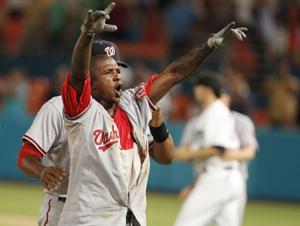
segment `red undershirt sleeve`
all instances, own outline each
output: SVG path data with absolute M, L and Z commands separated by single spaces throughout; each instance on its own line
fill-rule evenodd
M 144 85 L 146 93 L 147 97 L 148 96 L 150 95 L 150 91 L 152 86 L 153 81 L 155 81 L 158 77 L 158 75 L 156 74 L 154 75 L 152 75 L 145 85 Z
M 22 160 L 26 157 L 30 156 L 34 156 L 40 159 L 42 158 L 42 154 L 29 142 L 25 140 L 23 143 L 18 156 L 18 161 L 17 161 L 19 169 L 20 167 L 21 169 Z
M 69 79 L 70 73 L 69 73 L 66 78 L 62 87 L 62 96 L 64 107 L 64 111 L 66 115 L 69 119 L 75 119 L 79 117 L 85 113 L 89 107 L 91 102 L 91 92 L 90 79 L 89 74 L 84 82 L 84 86 L 81 94 L 79 99 L 78 101 L 77 95 L 78 97 L 77 92 L 71 85 L 69 81 Z

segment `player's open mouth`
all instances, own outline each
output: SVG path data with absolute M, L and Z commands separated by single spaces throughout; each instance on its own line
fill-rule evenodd
M 115 90 L 118 96 L 120 97 L 122 94 L 122 84 L 118 84 L 115 88 Z

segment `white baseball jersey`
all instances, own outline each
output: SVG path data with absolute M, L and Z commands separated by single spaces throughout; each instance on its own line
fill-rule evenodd
M 198 116 L 190 120 L 187 125 L 183 134 L 181 144 L 190 146 L 194 150 L 216 146 L 220 146 L 226 149 L 239 149 L 239 141 L 237 135 L 235 131 L 235 125 L 234 120 L 230 112 L 226 106 L 219 100 L 217 100 L 214 102 Z M 196 172 L 201 172 L 203 168 L 214 167 L 219 167 L 231 165 L 238 166 L 238 161 L 225 162 L 221 160 L 218 156 L 215 156 L 205 160 L 200 160 L 194 161 L 193 165 Z
M 255 127 L 251 119 L 246 115 L 233 111 L 232 110 L 233 117 L 235 121 L 235 126 L 239 141 L 240 141 L 240 148 L 250 145 L 256 148 L 258 148 L 258 144 L 255 133 Z M 244 178 L 246 181 L 248 178 L 248 161 L 242 161 L 240 162 L 241 166 L 241 171 Z
M 216 155 L 203 160 L 198 160 L 193 162 L 194 168 L 198 176 L 194 187 L 191 193 L 185 201 L 175 222 L 175 226 L 205 226 L 215 222 L 217 226 L 239 226 L 240 222 L 239 209 L 239 198 L 242 194 L 244 184 L 242 176 L 239 169 L 239 161 L 224 161 Z M 216 100 L 207 107 L 199 116 L 192 119 L 188 124 L 185 130 L 182 140 L 182 145 L 188 145 L 191 149 L 196 150 L 207 148 L 215 146 L 220 146 L 226 149 L 237 149 L 239 145 L 238 139 L 235 130 L 235 126 L 232 114 L 226 106 L 220 100 Z
M 66 132 L 64 128 L 63 111 L 63 105 L 61 96 L 57 96 L 52 98 L 44 104 L 37 114 L 30 128 L 23 137 L 23 140 L 29 141 L 42 155 L 42 163 L 46 166 L 55 166 L 62 169 L 67 172 L 69 171 L 69 156 Z M 58 197 L 66 198 L 68 183 L 68 178 L 66 178 L 55 192 L 50 192 L 45 189 L 46 194 L 40 208 L 40 212 L 38 225 L 43 226 L 57 226 L 64 203 L 63 201 L 59 201 Z
M 42 161 L 44 165 L 49 166 L 55 166 L 62 169 L 67 172 L 69 171 L 69 160 L 67 139 L 66 132 L 64 128 L 63 111 L 63 105 L 61 96 L 57 96 L 52 98 L 44 104 L 37 114 L 31 126 L 24 136 L 23 135 L 23 140 L 29 141 L 43 156 Z M 46 190 L 44 191 L 56 196 L 62 197 L 66 197 L 68 181 L 67 182 L 67 178 L 61 185 L 57 191 L 52 193 Z
M 240 142 L 240 148 L 243 148 L 249 145 L 250 145 L 256 148 L 258 147 L 258 143 L 256 139 L 255 132 L 255 128 L 253 123 L 251 119 L 246 115 L 233 111 L 232 110 L 232 114 L 234 118 L 236 131 Z M 240 161 L 240 168 L 244 181 L 244 187 L 243 194 L 240 198 L 240 206 L 239 208 L 240 218 L 241 226 L 243 222 L 244 212 L 247 200 L 247 187 L 246 183 L 248 178 L 248 162 L 250 161 Z
M 59 222 L 59 226 L 81 226 L 85 225 L 118 226 L 124 226 L 126 223 L 126 213 L 130 208 L 141 226 L 146 225 L 146 218 L 145 214 L 146 206 L 146 188 L 150 165 L 148 150 L 148 139 L 149 131 L 148 124 L 151 118 L 151 112 L 146 98 L 139 100 L 135 95 L 138 89 L 131 89 L 124 91 L 120 100 L 119 107 L 125 111 L 132 126 L 135 142 L 131 148 L 123 151 L 121 147 L 125 145 L 120 142 L 120 132 L 116 124 L 113 119 L 99 102 L 90 97 L 90 89 L 83 88 L 88 92 L 83 91 L 82 95 L 90 99 L 89 105 L 74 118 L 65 118 L 65 123 L 68 139 L 70 155 L 70 168 L 68 198 L 66 202 Z M 68 102 L 70 99 L 69 93 L 63 91 L 63 97 L 65 101 L 65 109 L 69 109 Z M 89 81 L 84 84 L 89 87 Z M 68 86 L 66 81 L 64 87 Z

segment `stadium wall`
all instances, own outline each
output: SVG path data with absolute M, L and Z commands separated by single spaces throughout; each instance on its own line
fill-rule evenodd
M 300 131 L 295 131 L 291 132 L 280 130 L 260 128 L 256 130 L 260 147 L 256 159 L 250 163 L 250 177 L 248 183 L 248 192 L 250 197 L 256 198 L 300 200 L 300 166 L 299 162 L 300 156 Z M 29 181 L 35 181 L 23 175 L 17 168 L 17 155 L 22 142 L 21 138 L 24 133 L 29 127 L 32 121 L 32 118 L 11 109 L 11 111 L 4 113 L 0 112 L 0 140 L 1 144 L 0 175 L 0 180 Z M 151 166 L 151 172 L 148 186 L 149 190 L 177 192 L 184 186 L 193 180 L 193 175 L 191 166 L 185 163 L 175 163 L 171 165 L 159 165 L 152 161 Z M 169 123 L 168 127 L 173 136 L 175 144 L 179 142 L 184 125 L 183 123 Z

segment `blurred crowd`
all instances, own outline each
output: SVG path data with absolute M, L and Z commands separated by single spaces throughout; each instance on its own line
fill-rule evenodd
M 243 42 L 235 41 L 212 54 L 206 61 L 202 68 L 206 68 L 222 75 L 228 83 L 228 87 L 233 97 L 233 109 L 250 115 L 258 125 L 280 127 L 291 129 L 299 127 L 300 123 L 300 10 L 300 0 L 294 0 L 130 0 L 115 0 L 117 6 L 111 14 L 110 23 L 118 25 L 118 31 L 112 34 L 105 34 L 103 38 L 116 42 L 120 48 L 123 60 L 129 63 L 132 67 L 123 72 L 124 83 L 129 87 L 147 79 L 151 74 L 159 72 L 169 63 L 184 54 L 190 49 L 200 43 L 204 43 L 211 34 L 217 31 L 231 21 L 236 21 L 239 26 L 245 26 L 249 28 L 247 40 Z M 0 54 L 2 59 L 48 56 L 71 55 L 72 49 L 80 31 L 79 29 L 87 9 L 102 9 L 107 5 L 107 1 L 91 0 L 0 0 Z M 44 102 L 52 96 L 59 94 L 61 85 L 68 67 L 58 62 L 55 69 L 49 74 L 50 69 L 45 67 L 45 74 L 34 74 L 30 68 L 19 65 L 4 69 L 0 67 L 0 113 L 14 106 L 19 110 L 33 116 Z M 191 86 L 188 81 L 170 93 L 161 104 L 166 117 L 170 120 L 177 121 L 185 121 L 193 112 L 193 101 L 191 97 Z

